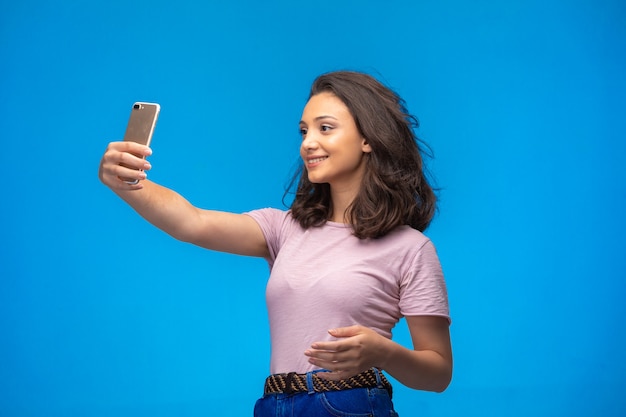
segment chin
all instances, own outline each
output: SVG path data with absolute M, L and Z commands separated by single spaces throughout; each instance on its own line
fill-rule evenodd
M 322 180 L 318 177 L 310 175 L 308 175 L 308 181 L 314 184 L 321 184 L 326 182 Z

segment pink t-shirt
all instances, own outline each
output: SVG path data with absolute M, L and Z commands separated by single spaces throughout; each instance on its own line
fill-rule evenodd
M 342 223 L 328 222 L 323 226 L 304 229 L 292 218 L 289 212 L 268 208 L 246 213 L 257 221 L 263 231 L 270 253 L 269 259 L 270 275 L 266 290 L 266 295 L 271 337 L 271 373 L 304 372 L 318 369 L 309 363 L 303 352 L 315 341 L 336 340 L 327 333 L 329 329 L 359 324 L 370 328 L 390 339 L 391 330 L 402 316 L 428 315 L 449 318 L 447 292 L 439 260 L 432 242 L 420 232 L 407 226 L 400 227 L 382 238 L 361 240 L 353 235 L 351 227 Z

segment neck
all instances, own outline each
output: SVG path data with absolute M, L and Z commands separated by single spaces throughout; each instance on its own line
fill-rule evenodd
M 329 220 L 335 222 L 339 223 L 343 223 L 350 222 L 350 220 L 346 214 L 349 206 L 353 201 L 356 196 L 357 192 L 352 188 L 347 188 L 344 190 L 337 190 L 331 187 L 331 193 L 332 205 L 333 211 Z

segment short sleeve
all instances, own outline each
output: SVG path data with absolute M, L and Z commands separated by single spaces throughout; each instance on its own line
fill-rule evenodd
M 270 256 L 267 260 L 271 268 L 283 242 L 284 231 L 286 223 L 290 217 L 289 212 L 273 208 L 264 208 L 243 213 L 253 218 L 259 225 L 265 238 L 269 250 Z
M 434 246 L 429 239 L 419 249 L 412 260 L 408 265 L 408 269 L 404 270 L 400 285 L 400 298 L 399 305 L 401 313 L 405 316 L 428 315 L 446 317 L 450 322 L 449 308 L 447 290 L 440 262 Z

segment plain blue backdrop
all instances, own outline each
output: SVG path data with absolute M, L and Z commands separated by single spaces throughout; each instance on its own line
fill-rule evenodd
M 250 416 L 268 370 L 269 348 L 264 289 L 269 270 L 263 261 L 210 252 L 176 241 L 145 222 L 97 180 L 97 167 L 108 141 L 121 139 L 133 101 L 159 101 L 163 110 L 154 136 L 151 178 L 182 193 L 197 206 L 240 212 L 267 206 L 282 207 L 283 190 L 298 157 L 297 125 L 312 79 L 324 71 L 348 69 L 370 72 L 399 92 L 422 123 L 418 134 L 433 147 L 435 158 L 429 164 L 441 190 L 439 214 L 427 233 L 437 245 L 449 287 L 455 367 L 453 382 L 444 394 L 416 392 L 395 384 L 396 404 L 401 416 L 625 416 L 625 377 L 626 179 L 623 160 L 626 155 L 626 4 L 622 1 L 598 0 L 562 1 L 267 1 L 2 1 L 0 8 L 0 168 L 2 202 L 0 209 L 0 416 Z M 399 343 L 411 344 L 403 322 L 393 335 Z

